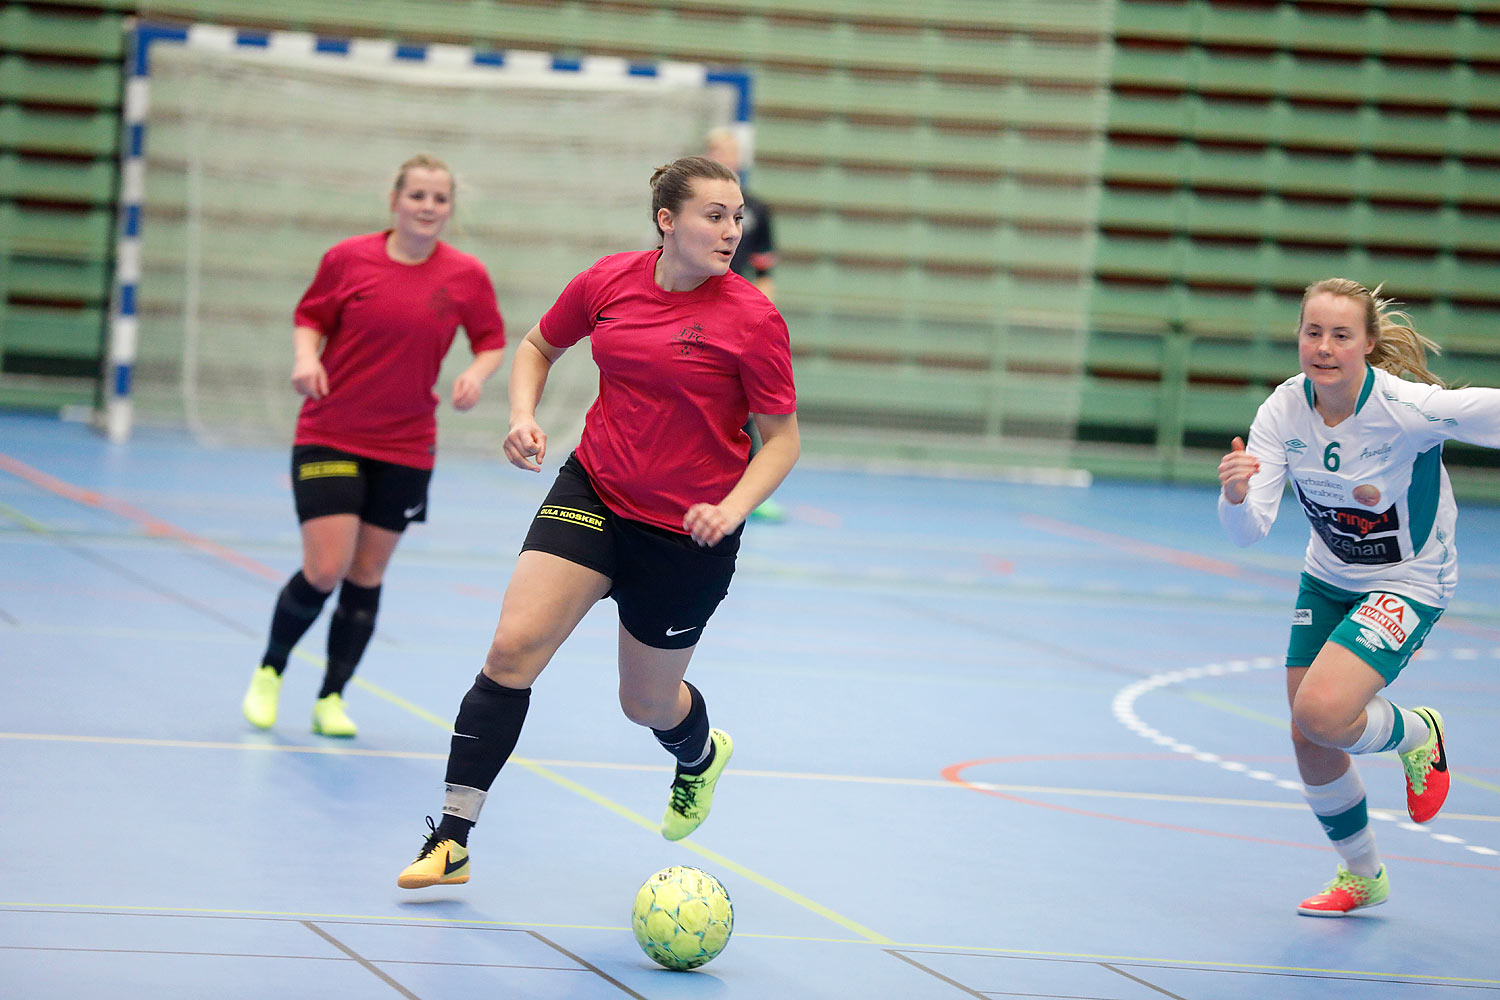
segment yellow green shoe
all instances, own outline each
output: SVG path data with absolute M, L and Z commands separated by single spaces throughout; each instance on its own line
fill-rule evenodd
M 268 665 L 262 665 L 255 672 L 242 701 L 242 712 L 250 723 L 260 729 L 268 729 L 273 726 L 277 718 L 279 695 L 282 677 L 274 668 Z
M 430 832 L 418 857 L 398 875 L 397 883 L 400 888 L 413 889 L 442 884 L 460 884 L 469 881 L 468 849 L 453 839 L 439 839 L 432 817 L 426 817 Z
M 1418 707 L 1411 710 L 1428 722 L 1429 738 L 1420 746 L 1407 753 L 1399 754 L 1406 776 L 1408 810 L 1413 823 L 1426 823 L 1436 816 L 1445 802 L 1449 791 L 1450 781 L 1444 741 L 1444 725 L 1442 717 L 1434 708 Z
M 691 775 L 679 773 L 674 777 L 668 806 L 663 819 L 661 830 L 663 837 L 671 841 L 680 840 L 698 828 L 707 817 L 711 808 L 715 786 L 733 752 L 733 743 L 728 734 L 718 729 L 711 729 L 710 736 L 714 749 L 713 761 L 701 775 Z
M 768 498 L 751 511 L 751 518 L 762 521 L 774 523 L 784 520 L 786 515 L 782 506 L 775 499 Z
M 316 700 L 312 717 L 312 731 L 323 736 L 348 738 L 356 736 L 357 728 L 344 709 L 343 700 L 339 693 L 333 693 Z
M 1297 910 L 1302 915 L 1325 917 L 1341 917 L 1354 910 L 1379 905 L 1387 901 L 1389 894 L 1389 882 L 1384 865 L 1375 877 L 1362 877 L 1350 871 L 1340 863 L 1336 877 L 1321 892 L 1302 901 Z

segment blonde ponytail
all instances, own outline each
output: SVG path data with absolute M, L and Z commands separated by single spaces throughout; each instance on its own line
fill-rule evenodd
M 1400 377 L 1443 387 L 1446 383 L 1427 368 L 1427 354 L 1441 354 L 1441 349 L 1437 343 L 1415 330 L 1411 316 L 1396 307 L 1400 304 L 1396 300 L 1380 297 L 1381 285 L 1373 291 L 1350 279 L 1331 278 L 1319 281 L 1307 287 L 1302 301 L 1304 305 L 1314 294 L 1325 293 L 1352 299 L 1363 304 L 1366 333 L 1374 347 L 1368 356 L 1368 363 Z

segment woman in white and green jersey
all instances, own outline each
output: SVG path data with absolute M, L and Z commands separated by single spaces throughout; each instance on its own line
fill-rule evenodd
M 1237 437 L 1219 465 L 1219 519 L 1235 544 L 1248 545 L 1264 537 L 1275 519 L 1288 478 L 1312 529 L 1293 617 L 1286 664 L 1294 749 L 1306 797 L 1343 861 L 1329 886 L 1299 904 L 1300 914 L 1335 917 L 1386 901 L 1390 888 L 1367 818 L 1365 789 L 1350 755 L 1396 750 L 1404 766 L 1411 820 L 1426 823 L 1441 810 L 1449 785 L 1442 716 L 1431 708 L 1403 709 L 1380 695 L 1411 659 L 1451 598 L 1457 579 L 1455 536 L 1456 508 L 1440 450 L 1447 439 L 1500 448 L 1500 389 L 1449 389 L 1427 369 L 1426 352 L 1438 346 L 1414 330 L 1407 315 L 1354 280 L 1326 279 L 1307 287 L 1297 332 L 1301 373 L 1278 386 L 1258 410 L 1247 444 Z

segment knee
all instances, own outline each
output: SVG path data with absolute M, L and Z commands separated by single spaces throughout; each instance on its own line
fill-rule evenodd
M 312 587 L 324 593 L 330 593 L 338 587 L 345 575 L 345 567 L 334 560 L 307 558 L 304 562 L 303 576 Z
M 1328 693 L 1305 688 L 1298 692 L 1292 706 L 1293 736 L 1294 746 L 1300 741 L 1323 747 L 1339 747 L 1352 721 L 1337 700 Z
M 545 652 L 542 644 L 510 632 L 503 632 L 496 635 L 486 656 L 483 673 L 493 681 L 505 687 L 519 689 L 530 687 L 545 665 Z
M 666 701 L 651 697 L 648 692 L 631 690 L 621 686 L 619 693 L 620 705 L 627 719 L 638 725 L 660 730 L 671 729 L 679 720 L 672 717 L 677 707 L 677 700 L 674 693 L 674 697 Z

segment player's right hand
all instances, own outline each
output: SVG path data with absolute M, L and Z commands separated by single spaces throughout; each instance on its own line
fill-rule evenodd
M 504 452 L 510 464 L 528 471 L 539 472 L 541 468 L 540 463 L 545 458 L 547 434 L 532 420 L 521 420 L 513 423 L 503 445 Z
M 1237 436 L 1232 440 L 1231 451 L 1222 457 L 1218 467 L 1218 474 L 1222 492 L 1228 502 L 1237 505 L 1244 501 L 1249 491 L 1249 481 L 1259 470 L 1259 460 L 1246 450 L 1244 440 Z
M 304 358 L 299 357 L 294 365 L 291 380 L 292 385 L 297 392 L 314 400 L 321 399 L 329 393 L 328 376 L 318 357 Z

